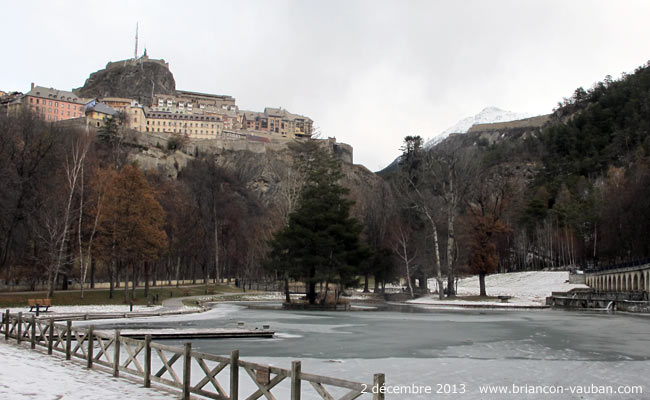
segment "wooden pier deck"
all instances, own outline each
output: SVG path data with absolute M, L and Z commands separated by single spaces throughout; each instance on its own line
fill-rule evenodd
M 172 329 L 130 329 L 120 329 L 120 336 L 138 339 L 144 339 L 146 335 L 151 335 L 151 339 L 176 339 L 221 338 L 272 338 L 275 332 L 267 329 L 253 329 L 231 328 L 194 328 Z M 96 330 L 102 332 L 108 335 L 113 334 L 113 331 L 108 331 Z

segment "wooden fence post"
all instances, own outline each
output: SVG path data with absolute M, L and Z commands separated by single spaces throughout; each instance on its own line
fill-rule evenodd
M 30 345 L 31 349 L 35 349 L 36 345 L 36 319 L 34 314 L 33 313 L 31 317 L 30 336 Z
M 183 400 L 190 400 L 191 378 L 191 350 L 192 346 L 190 341 L 189 343 L 185 343 L 184 350 L 183 380 Z
M 239 350 L 234 350 L 231 352 L 230 365 L 230 400 L 238 400 L 239 371 Z
M 384 400 L 385 396 L 384 397 L 383 387 L 385 383 L 385 376 L 382 372 L 378 374 L 374 374 L 373 391 L 373 400 Z
M 9 338 L 10 320 L 10 311 L 11 310 L 7 309 L 5 315 L 4 321 L 5 325 L 5 339 L 7 342 Z
M 18 314 L 17 327 L 17 340 L 18 344 L 20 344 L 22 340 L 22 320 L 23 322 L 22 312 L 19 312 Z
M 49 334 L 48 347 L 48 353 L 50 356 L 53 352 L 54 329 L 54 318 L 50 318 L 49 321 L 49 326 L 48 330 Z
M 93 363 L 93 359 L 94 337 L 94 326 L 92 325 L 88 328 L 87 337 L 88 346 L 87 351 L 87 368 L 92 368 Z
M 70 360 L 71 358 L 71 352 L 72 332 L 72 321 L 67 319 L 66 324 L 66 346 L 65 350 L 66 354 L 66 360 Z
M 290 400 L 300 400 L 301 396 L 301 382 L 300 378 L 301 368 L 301 361 L 292 361 L 291 374 L 291 395 Z
M 145 336 L 145 350 L 144 371 L 144 386 L 148 388 L 151 386 L 151 334 Z
M 114 346 L 113 369 L 113 374 L 114 378 L 119 376 L 120 356 L 120 352 L 121 338 L 119 329 L 115 329 Z

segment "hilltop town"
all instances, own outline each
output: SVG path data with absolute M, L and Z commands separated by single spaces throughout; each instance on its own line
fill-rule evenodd
M 148 56 L 145 49 L 143 56 L 108 63 L 105 69 L 93 73 L 83 87 L 69 91 L 32 84 L 28 93 L 0 91 L 0 112 L 10 115 L 17 113 L 20 108 L 27 107 L 44 120 L 54 122 L 71 120 L 76 123 L 98 128 L 105 124 L 108 118 L 117 118 L 126 127 L 140 133 L 176 135 L 190 139 L 211 140 L 239 140 L 266 143 L 284 143 L 293 139 L 311 138 L 314 131 L 312 118 L 292 113 L 282 108 L 266 107 L 263 112 L 240 110 L 233 96 L 177 90 L 167 62 L 161 59 L 153 59 Z M 111 82 L 111 75 L 118 75 L 117 82 Z

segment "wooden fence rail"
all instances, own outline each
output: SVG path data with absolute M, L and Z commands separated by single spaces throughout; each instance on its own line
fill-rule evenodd
M 191 343 L 187 343 L 181 348 L 153 342 L 148 334 L 143 341 L 121 336 L 118 329 L 113 334 L 102 331 L 95 331 L 94 327 L 73 327 L 70 320 L 61 323 L 51 319 L 36 319 L 33 314 L 26 318 L 23 313 L 11 314 L 8 309 L 2 316 L 0 334 L 4 332 L 5 340 L 16 339 L 18 343 L 29 340 L 31 349 L 41 346 L 47 349 L 49 355 L 55 351 L 64 354 L 67 360 L 74 358 L 85 361 L 87 369 L 99 366 L 110 371 L 116 377 L 123 373 L 142 378 L 144 387 L 150 387 L 152 381 L 182 391 L 182 399 L 189 399 L 191 394 L 217 400 L 252 400 L 263 398 L 270 400 L 277 399 L 273 392 L 284 379 L 290 379 L 290 400 L 300 400 L 303 390 L 310 387 L 301 383 L 308 382 L 319 398 L 327 400 L 351 400 L 363 396 L 377 400 L 383 400 L 384 374 L 375 374 L 373 382 L 367 384 L 302 372 L 301 361 L 293 361 L 290 370 L 239 359 L 239 351 L 234 349 L 228 357 L 193 351 Z M 240 396 L 240 391 L 252 386 L 254 391 Z M 253 385 L 241 386 L 241 381 L 248 378 Z M 241 368 L 245 374 L 240 375 Z

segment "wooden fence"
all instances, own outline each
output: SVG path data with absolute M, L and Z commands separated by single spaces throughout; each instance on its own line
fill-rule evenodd
M 202 396 L 209 399 L 250 400 L 261 398 L 276 400 L 272 390 L 278 388 L 278 384 L 286 379 L 290 380 L 290 400 L 299 400 L 307 382 L 322 400 L 350 400 L 363 396 L 377 400 L 384 400 L 384 394 L 378 388 L 384 387 L 384 374 L 375 374 L 373 382 L 367 384 L 301 372 L 301 361 L 292 361 L 291 370 L 240 360 L 238 350 L 234 350 L 228 357 L 193 351 L 191 343 L 185 343 L 183 348 L 154 343 L 149 335 L 143 340 L 121 337 L 119 329 L 112 332 L 96 331 L 94 327 L 72 327 L 72 321 L 57 322 L 53 319 L 38 319 L 32 314 L 26 317 L 23 313 L 11 314 L 8 309 L 4 314 L 0 326 L 0 334 L 4 334 L 5 340 L 16 339 L 18 343 L 29 342 L 31 348 L 44 347 L 50 355 L 56 352 L 63 354 L 67 360 L 80 359 L 86 366 L 112 372 L 112 376 L 119 377 L 122 373 L 141 378 L 145 387 L 150 387 L 152 381 L 182 391 L 182 399 L 189 399 L 191 394 Z M 242 368 L 252 384 L 242 387 L 240 375 Z M 252 386 L 254 391 L 247 394 L 239 393 Z

